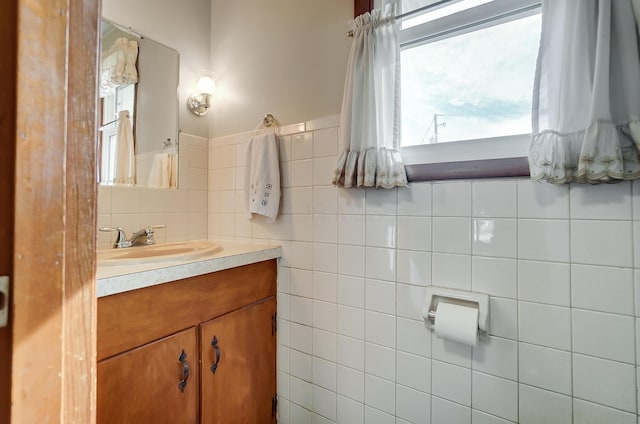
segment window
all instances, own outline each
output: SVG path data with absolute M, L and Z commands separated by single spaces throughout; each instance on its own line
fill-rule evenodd
M 132 129 L 135 125 L 135 120 L 133 115 L 136 93 L 135 88 L 135 84 L 128 84 L 122 86 L 116 87 L 112 93 L 102 99 L 101 109 L 101 122 L 103 122 L 99 129 L 100 133 L 101 147 L 99 153 L 101 158 L 99 172 L 99 181 L 106 182 L 113 182 L 115 177 L 116 167 L 118 119 L 119 112 L 123 110 L 129 110 L 132 124 Z
M 517 158 L 526 172 L 526 158 L 531 126 L 531 102 L 540 28 L 540 0 L 402 0 L 401 44 L 402 132 L 403 159 L 407 165 Z M 494 169 L 499 162 L 492 161 L 493 173 L 487 174 L 453 176 L 449 173 L 442 178 L 464 178 L 475 176 L 516 175 Z

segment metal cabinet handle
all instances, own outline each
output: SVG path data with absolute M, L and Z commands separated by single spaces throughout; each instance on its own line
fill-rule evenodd
M 215 374 L 219 364 L 220 360 L 220 355 L 221 355 L 219 346 L 218 345 L 218 340 L 216 336 L 214 335 L 211 345 L 213 348 L 215 352 L 216 359 L 212 366 L 210 367 L 212 373 Z
M 178 359 L 181 364 L 182 364 L 183 370 L 183 376 L 181 380 L 179 382 L 178 387 L 181 392 L 184 392 L 184 390 L 187 384 L 187 380 L 188 380 L 190 374 L 190 370 L 188 362 L 186 360 L 186 354 L 183 349 Z

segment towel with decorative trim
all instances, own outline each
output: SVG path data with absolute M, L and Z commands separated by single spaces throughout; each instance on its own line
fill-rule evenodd
M 250 219 L 254 213 L 267 217 L 269 222 L 274 222 L 278 213 L 281 193 L 280 180 L 279 158 L 277 141 L 274 131 L 269 133 L 257 135 L 251 138 L 247 148 L 245 166 L 245 202 Z

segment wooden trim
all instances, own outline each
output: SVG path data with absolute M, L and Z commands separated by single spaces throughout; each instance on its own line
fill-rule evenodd
M 99 0 L 18 0 L 18 52 L 17 67 L 15 219 L 14 264 L 14 307 L 11 423 L 57 422 L 74 423 L 95 423 L 95 337 L 92 333 L 95 326 L 95 223 L 96 189 L 94 185 L 94 156 L 96 80 L 96 53 Z
M 18 33 L 18 51 L 16 189 L 15 222 L 15 233 L 21 235 L 15 241 L 14 264 L 14 290 L 15 308 L 12 387 L 12 400 L 20 400 L 12 405 L 12 423 L 35 423 L 47 416 L 57 416 L 61 418 L 63 385 L 62 350 L 63 305 L 64 217 L 65 208 L 64 197 L 65 183 L 64 164 L 66 144 L 64 127 L 65 115 L 66 15 L 64 1 L 54 0 L 49 6 L 26 0 L 19 0 L 18 28 L 30 28 Z
M 526 157 L 452 162 L 427 164 L 407 165 L 406 170 L 409 182 L 436 180 L 484 178 L 530 176 L 528 161 Z
M 96 399 L 96 333 L 97 301 L 95 287 L 97 207 L 96 160 L 95 142 L 97 135 L 97 97 L 98 78 L 97 74 L 99 35 L 100 5 L 98 0 L 70 0 L 68 31 L 69 42 L 68 59 L 67 115 L 66 126 L 67 137 L 66 162 L 65 265 L 64 308 L 65 314 L 63 334 L 64 345 L 64 386 L 63 423 L 95 423 Z
M 17 6 L 15 0 L 4 0 L 0 12 L 0 39 L 4 41 L 0 54 L 0 93 L 4 93 L 0 97 L 0 141 L 0 155 L 3 159 L 3 163 L 0 167 L 0 205 L 0 241 L 0 275 L 8 275 L 12 278 L 12 260 L 13 256 L 14 222 L 13 213 L 14 205 L 15 141 L 16 74 L 17 48 Z M 12 340 L 11 335 L 12 320 L 10 316 L 9 326 L 0 329 L 0 423 L 9 423 L 11 399 L 10 395 L 12 362 L 11 353 Z M 13 299 L 9 299 L 10 305 Z
M 374 0 L 354 0 L 354 17 L 356 17 L 364 13 L 371 11 L 373 7 Z

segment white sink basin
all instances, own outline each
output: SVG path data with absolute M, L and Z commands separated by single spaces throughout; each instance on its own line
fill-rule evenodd
M 105 265 L 110 266 L 135 265 L 182 260 L 186 261 L 201 258 L 223 250 L 222 246 L 216 243 L 205 241 L 190 241 L 188 242 L 182 242 L 168 243 L 146 246 L 104 250 L 98 251 L 97 256 L 97 262 L 99 266 Z

